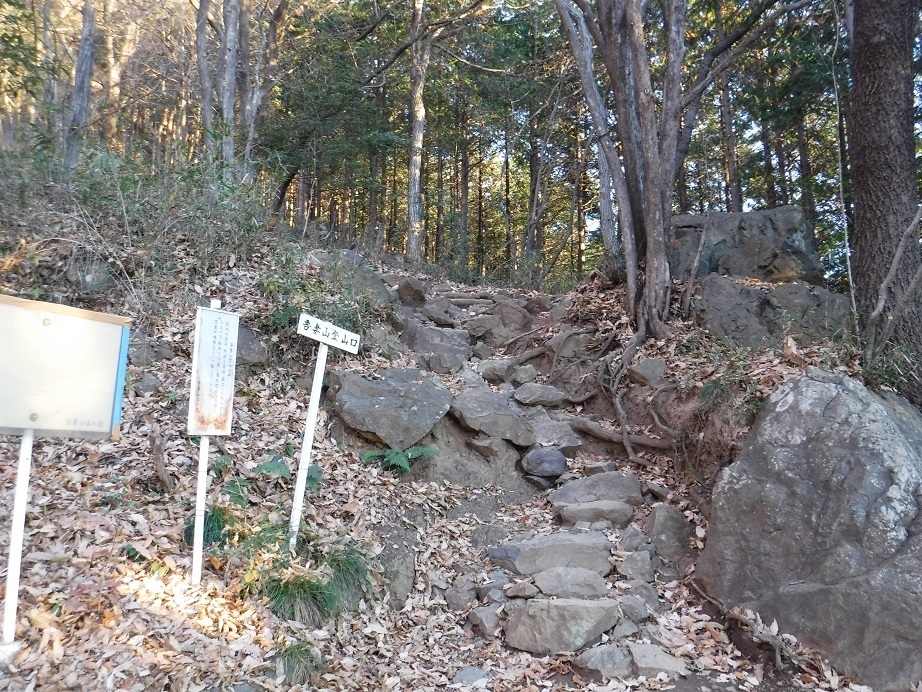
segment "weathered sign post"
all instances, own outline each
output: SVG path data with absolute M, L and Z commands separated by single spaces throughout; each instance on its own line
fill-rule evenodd
M 319 341 L 318 355 L 315 365 L 304 436 L 302 442 L 299 464 L 294 494 L 289 534 L 289 548 L 295 549 L 303 508 L 304 495 L 314 439 L 324 372 L 329 345 L 354 354 L 358 353 L 360 340 L 358 335 L 302 312 L 296 333 Z
M 7 573 L 0 659 L 9 661 L 18 649 L 15 639 L 16 616 L 33 441 L 36 435 L 101 439 L 118 437 L 128 351 L 130 319 L 53 304 L 26 300 L 0 295 L 0 434 L 22 435 L 11 521 L 9 557 Z
M 201 436 L 198 468 L 191 582 L 195 585 L 201 583 L 208 466 L 209 435 L 227 435 L 231 432 L 239 315 L 220 310 L 220 300 L 212 300 L 210 308 L 199 307 L 197 312 L 193 353 L 191 387 L 188 420 L 188 435 Z

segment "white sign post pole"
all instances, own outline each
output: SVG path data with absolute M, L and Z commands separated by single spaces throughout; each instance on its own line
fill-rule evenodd
M 193 585 L 200 585 L 202 573 L 204 530 L 206 507 L 209 443 L 209 436 L 203 435 L 200 439 L 196 499 L 196 507 L 194 517 L 194 528 L 193 559 L 191 581 Z
M 11 520 L 9 555 L 6 583 L 2 637 L 2 647 L 0 647 L 0 659 L 7 661 L 12 659 L 18 649 L 15 640 L 15 632 L 24 531 L 25 516 L 28 502 L 28 490 L 31 467 L 34 431 L 30 429 L 25 431 L 22 438 L 18 463 L 13 514 Z
M 327 344 L 320 342 L 314 373 L 306 422 L 306 426 L 302 443 L 291 516 L 289 546 L 291 550 L 295 549 L 303 508 L 304 495 L 306 490 L 306 483 L 314 440 L 324 373 L 328 350 Z
M 297 333 L 320 342 L 314 373 L 304 436 L 302 444 L 290 522 L 289 545 L 290 550 L 295 549 L 303 508 L 309 464 L 313 446 L 324 373 L 329 345 L 354 354 L 358 353 L 360 341 L 359 335 L 348 331 L 302 312 L 299 319 Z

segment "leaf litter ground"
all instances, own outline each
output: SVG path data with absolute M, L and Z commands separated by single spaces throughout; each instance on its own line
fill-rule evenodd
M 319 491 L 308 496 L 302 527 L 322 543 L 359 545 L 372 559 L 384 549 L 374 529 L 415 507 L 431 520 L 412 527 L 420 539 L 415 561 L 417 579 L 406 605 L 397 612 L 390 606 L 384 582 L 377 573 L 357 608 L 316 628 L 276 618 L 263 598 L 246 590 L 247 575 L 260 568 L 266 552 L 237 550 L 239 536 L 270 526 L 284 536 L 305 415 L 309 396 L 293 380 L 310 362 L 304 343 L 276 334 L 269 341 L 286 366 L 269 369 L 239 382 L 233 434 L 212 447 L 208 505 L 225 507 L 236 519 L 227 549 L 207 552 L 202 586 L 190 585 L 191 549 L 183 541 L 184 528 L 193 511 L 197 446 L 185 433 L 184 399 L 189 385 L 194 306 L 231 279 L 238 290 L 225 295 L 225 309 L 239 313 L 244 324 L 260 325 L 273 306 L 256 288 L 257 273 L 235 269 L 189 290 L 180 282 L 161 285 L 159 300 L 170 307 L 166 318 L 143 318 L 148 336 L 171 346 L 176 356 L 144 369 L 129 366 L 132 378 L 153 371 L 162 382 L 154 395 L 126 397 L 121 438 L 118 442 L 40 439 L 35 443 L 17 630 L 22 649 L 0 680 L 0 690 L 133 690 L 294 689 L 274 655 L 297 642 L 309 644 L 325 663 L 311 690 L 438 690 L 451 688 L 454 674 L 472 665 L 489 673 L 474 689 L 507 690 L 587 689 L 592 690 L 670 689 L 667 680 L 615 680 L 606 684 L 584 681 L 570 670 L 567 656 L 541 657 L 510 650 L 473 632 L 465 617 L 447 607 L 441 591 L 465 565 L 480 564 L 484 581 L 489 565 L 470 540 L 481 521 L 469 514 L 450 519 L 447 511 L 479 496 L 500 491 L 400 480 L 377 466 L 364 464 L 332 434 L 333 427 L 322 410 L 312 462 L 324 470 Z M 683 582 L 657 584 L 667 608 L 655 617 L 660 645 L 685 659 L 691 668 L 744 690 L 758 687 L 766 671 L 745 658 Z M 639 356 L 663 356 L 687 386 L 700 389 L 728 365 L 682 350 L 694 329 L 681 323 L 673 340 L 646 343 Z M 763 396 L 808 364 L 822 362 L 830 354 L 816 344 L 801 351 L 752 353 L 746 371 Z M 618 294 L 595 283 L 574 291 L 568 317 L 575 322 L 592 319 L 600 343 L 609 329 L 629 333 Z M 659 456 L 637 474 L 665 489 L 696 527 L 695 542 L 702 546 L 708 523 L 688 499 L 688 478 L 676 475 L 668 457 Z M 503 507 L 495 519 L 516 532 L 549 533 L 555 526 L 548 502 L 541 499 Z M 813 664 L 790 680 L 811 689 L 854 689 L 813 652 L 796 649 Z M 4 505 L 11 508 L 19 439 L 0 436 L 0 483 Z M 371 376 L 384 367 L 414 367 L 408 358 L 367 354 L 361 357 L 338 356 L 338 366 Z M 262 473 L 266 459 L 285 462 L 290 475 Z M 583 454 L 571 464 L 574 471 L 600 459 Z M 777 627 L 749 614 L 757 626 L 778 637 Z M 152 438 L 162 448 L 162 469 L 156 471 Z M 548 338 L 554 327 L 528 338 L 532 342 Z M 446 377 L 446 386 L 457 392 L 461 382 Z M 9 542 L 8 527 L 0 538 L 6 556 Z M 303 559 L 291 569 L 314 569 Z

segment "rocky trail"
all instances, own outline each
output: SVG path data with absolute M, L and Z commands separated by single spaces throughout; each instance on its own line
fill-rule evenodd
M 331 364 L 312 459 L 323 479 L 308 495 L 304 527 L 318 550 L 289 558 L 285 573 L 324 572 L 316 557 L 321 547 L 355 546 L 367 555 L 374 572 L 363 597 L 337 617 L 303 621 L 280 617 L 253 584 L 280 563 L 315 351 L 284 322 L 271 290 L 274 265 L 228 270 L 196 285 L 165 281 L 158 291 L 159 310 L 136 316 L 120 442 L 37 440 L 17 636 L 24 648 L 0 678 L 0 690 L 236 690 L 613 690 L 870 689 L 851 681 L 773 621 L 707 593 L 723 576 L 712 566 L 706 591 L 696 571 L 715 514 L 729 510 L 710 495 L 717 471 L 744 451 L 753 416 L 767 396 L 815 365 L 854 374 L 855 362 L 827 342 L 803 336 L 828 321 L 810 309 L 778 329 L 779 299 L 762 280 L 727 280 L 762 307 L 721 320 L 726 330 L 763 318 L 758 348 L 731 346 L 678 315 L 672 339 L 644 343 L 617 389 L 611 381 L 621 346 L 632 336 L 620 289 L 597 276 L 564 297 L 464 286 L 365 261 L 354 253 L 314 253 L 288 271 L 303 281 L 335 274 L 371 303 L 382 319 L 363 328 L 364 351 L 357 357 L 339 354 Z M 194 311 L 210 295 L 241 316 L 234 432 L 213 447 L 209 503 L 228 518 L 224 542 L 209 551 L 201 588 L 187 581 L 192 552 L 182 537 L 194 502 L 196 444 L 184 434 Z M 293 685 L 282 653 L 299 644 L 309 649 L 319 664 L 309 683 Z M 10 503 L 18 440 L 0 437 L 3 502 Z M 411 470 L 400 475 L 368 458 L 403 449 Z M 709 317 L 702 299 L 692 309 L 699 323 Z M 678 282 L 674 304 L 679 313 L 684 283 Z

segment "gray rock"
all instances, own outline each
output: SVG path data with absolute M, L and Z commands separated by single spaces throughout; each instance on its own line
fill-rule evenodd
M 471 541 L 472 547 L 482 547 L 499 544 L 506 540 L 509 536 L 509 530 L 502 525 L 486 524 L 477 527 L 472 534 Z
M 517 305 L 515 301 L 496 303 L 482 314 L 466 322 L 466 327 L 474 337 L 479 338 L 494 347 L 498 347 L 509 339 L 528 331 L 531 327 L 532 317 L 526 310 Z
M 555 566 L 572 567 L 583 567 L 604 576 L 611 572 L 609 557 L 612 544 L 605 535 L 597 532 L 579 533 L 558 532 L 547 536 L 540 536 L 523 541 L 490 548 L 488 553 L 493 563 L 502 568 L 520 575 L 532 575 Z
M 487 459 L 493 461 L 504 458 L 510 453 L 511 445 L 502 438 L 480 436 L 467 440 L 467 444 Z
M 736 463 L 722 471 L 714 488 L 710 536 L 697 567 L 698 578 L 710 594 L 728 603 L 740 603 L 759 612 L 765 621 L 778 620 L 780 628 L 821 651 L 837 670 L 881 692 L 906 689 L 922 678 L 922 600 L 919 596 L 922 579 L 922 414 L 894 394 L 883 399 L 847 377 L 810 368 L 804 376 L 789 380 L 767 400 Z
M 505 625 L 506 643 L 510 647 L 538 654 L 563 653 L 578 650 L 590 643 L 617 623 L 619 616 L 618 602 L 613 599 L 586 600 L 572 599 L 559 599 L 553 600 L 531 599 L 522 607 L 516 609 Z
M 528 364 L 515 368 L 511 376 L 512 381 L 517 385 L 521 385 L 532 382 L 536 379 L 539 373 L 535 366 Z
M 586 354 L 592 337 L 588 334 L 581 334 L 565 328 L 559 333 L 546 342 L 547 349 L 559 359 L 566 359 L 577 358 Z
M 254 330 L 244 324 L 240 323 L 238 327 L 236 361 L 237 365 L 254 366 L 261 366 L 268 363 L 269 357 L 268 351 L 264 343 L 259 338 Z
M 595 673 L 609 679 L 624 678 L 631 677 L 633 672 L 633 659 L 625 648 L 615 645 L 604 645 L 588 649 L 572 660 L 572 664 L 578 669 Z
M 143 373 L 140 377 L 132 380 L 131 387 L 136 394 L 143 396 L 149 396 L 157 392 L 161 384 L 160 379 L 152 373 Z
M 529 582 L 520 582 L 507 589 L 506 594 L 509 598 L 522 598 L 526 599 L 533 598 L 538 595 L 539 591 L 535 585 Z
M 680 659 L 669 654 L 656 644 L 644 644 L 628 643 L 627 645 L 634 662 L 636 674 L 645 676 L 649 678 L 654 678 L 661 673 L 665 673 L 674 678 L 688 675 L 687 665 Z
M 641 486 L 639 479 L 635 476 L 618 472 L 609 472 L 590 476 L 577 480 L 569 482 L 550 495 L 548 499 L 556 509 L 566 505 L 590 502 L 601 500 L 617 500 L 635 506 L 642 504 Z
M 755 347 L 778 346 L 784 337 L 790 335 L 797 339 L 825 339 L 847 332 L 850 314 L 847 298 L 820 287 L 803 284 L 786 284 L 771 291 L 738 282 L 733 279 L 712 273 L 702 279 L 692 310 L 695 321 L 712 334 L 735 345 Z
M 134 340 L 130 343 L 128 352 L 129 362 L 133 365 L 140 367 L 147 367 L 161 360 L 170 359 L 175 358 L 175 353 L 169 345 L 158 341 L 139 338 L 138 340 Z
M 534 583 L 545 595 L 569 598 L 596 598 L 604 596 L 609 593 L 607 580 L 602 577 L 596 572 L 584 568 L 574 567 L 552 567 L 534 575 Z
M 546 406 L 557 407 L 564 401 L 566 394 L 556 387 L 529 382 L 524 384 L 516 390 L 513 396 L 518 401 L 523 404 L 531 406 L 539 405 Z
M 699 245 L 702 230 L 707 223 L 706 237 L 698 272 L 699 277 L 712 272 L 753 278 L 773 282 L 782 282 L 802 279 L 815 284 L 823 283 L 823 269 L 818 256 L 814 239 L 801 209 L 792 205 L 765 210 L 742 213 L 710 213 L 708 217 L 687 215 L 673 216 L 670 237 L 667 248 L 672 275 L 679 279 L 687 279 Z
M 427 288 L 424 282 L 415 277 L 411 276 L 401 281 L 397 289 L 397 293 L 399 298 L 402 303 L 410 307 L 418 308 L 423 306 L 426 302 L 427 298 Z
M 650 554 L 646 551 L 635 551 L 626 555 L 616 566 L 619 573 L 628 579 L 650 582 L 654 580 L 654 573 L 651 565 Z
M 690 553 L 689 542 L 691 534 L 691 527 L 684 514 L 674 507 L 663 503 L 658 503 L 653 506 L 651 513 L 647 520 L 645 532 L 656 547 L 657 554 L 670 561 L 677 562 Z
M 472 348 L 472 356 L 484 361 L 492 358 L 493 350 L 489 345 L 479 340 Z
M 364 259 L 361 254 L 350 250 L 340 251 L 314 251 L 310 254 L 314 260 L 321 268 L 321 272 L 324 279 L 333 284 L 347 286 L 356 294 L 368 296 L 375 306 L 385 307 L 393 303 L 389 291 L 382 278 Z
M 629 618 L 622 618 L 618 623 L 614 629 L 610 632 L 609 636 L 612 641 L 618 641 L 627 637 L 632 636 L 640 632 L 640 628 Z
M 475 366 L 476 371 L 487 381 L 495 384 L 496 383 L 507 381 L 510 377 L 515 365 L 514 359 L 508 358 L 501 358 L 497 359 L 483 360 Z
M 480 681 L 489 679 L 489 674 L 481 668 L 470 666 L 459 670 L 452 678 L 452 684 L 457 685 L 470 686 Z
M 664 360 L 657 358 L 646 358 L 636 365 L 629 368 L 626 373 L 629 379 L 636 384 L 649 387 L 654 387 L 659 381 L 666 370 L 667 365 Z
M 629 587 L 626 594 L 637 598 L 643 601 L 649 608 L 655 612 L 662 611 L 663 605 L 659 598 L 659 593 L 655 587 L 643 580 L 633 580 L 629 582 Z
M 494 640 L 501 630 L 501 623 L 499 613 L 503 605 L 494 604 L 473 608 L 468 614 L 468 620 L 477 627 L 483 637 L 489 640 Z
M 603 473 L 614 472 L 618 471 L 618 465 L 611 461 L 605 462 L 598 462 L 587 464 L 583 471 L 585 476 L 595 475 Z
M 476 600 L 476 595 L 475 584 L 468 576 L 462 576 L 455 580 L 451 587 L 445 591 L 444 597 L 449 608 L 454 611 L 462 611 Z
M 378 528 L 383 548 L 377 559 L 382 567 L 382 572 L 387 582 L 387 587 L 390 597 L 390 604 L 393 609 L 399 610 L 404 606 L 415 583 L 415 548 L 418 544 L 415 533 L 411 534 L 405 527 L 393 524 L 386 524 Z
M 623 595 L 619 600 L 619 605 L 622 615 L 633 622 L 639 624 L 650 618 L 650 612 L 645 601 L 631 594 Z
M 543 407 L 534 407 L 526 412 L 526 416 L 533 428 L 536 438 L 536 444 L 541 447 L 548 447 L 559 449 L 567 458 L 574 458 L 583 446 L 583 440 L 573 429 L 571 425 L 564 420 L 555 420 L 550 417 Z
M 560 515 L 562 522 L 570 524 L 585 521 L 592 522 L 603 520 L 609 521 L 614 527 L 623 528 L 629 524 L 633 516 L 633 507 L 627 503 L 616 500 L 598 500 L 590 502 L 570 504 L 561 506 Z
M 469 359 L 471 350 L 468 331 L 458 329 L 449 329 L 425 325 L 411 320 L 401 335 L 401 341 L 418 356 L 418 361 L 430 370 L 437 373 L 449 374 L 459 372 Z
M 567 460 L 563 453 L 556 449 L 542 448 L 534 448 L 522 457 L 522 465 L 524 470 L 527 474 L 549 478 L 557 478 L 566 471 L 567 465 Z
M 349 426 L 365 433 L 370 433 L 393 449 L 404 450 L 421 440 L 448 411 L 452 400 L 451 394 L 440 382 L 430 379 L 419 370 L 384 370 L 379 373 L 381 380 L 369 380 L 352 372 L 336 371 L 331 372 L 331 391 L 334 409 Z
M 656 549 L 645 533 L 635 526 L 631 525 L 626 528 L 619 539 L 617 546 L 618 550 L 626 552 L 633 552 L 639 550 L 646 550 L 649 552 Z
M 475 590 L 479 599 L 483 599 L 490 591 L 497 589 L 501 590 L 506 585 L 510 583 L 509 579 L 502 571 L 495 571 L 489 576 L 491 576 L 490 580 L 482 584 L 476 586 Z
M 453 315 L 454 307 L 447 298 L 428 299 L 420 310 L 423 315 L 439 326 L 452 328 L 456 326 L 456 319 Z
M 511 407 L 505 397 L 488 390 L 474 388 L 465 390 L 455 398 L 451 405 L 451 412 L 461 423 L 469 429 L 482 432 L 489 436 L 505 439 L 519 446 L 529 446 L 535 443 L 535 436 L 530 424 L 522 414 Z
M 524 479 L 540 490 L 549 490 L 554 484 L 554 480 L 548 477 L 531 475 L 525 474 Z
M 549 296 L 540 294 L 527 301 L 525 308 L 529 313 L 536 316 L 551 309 L 551 300 Z

